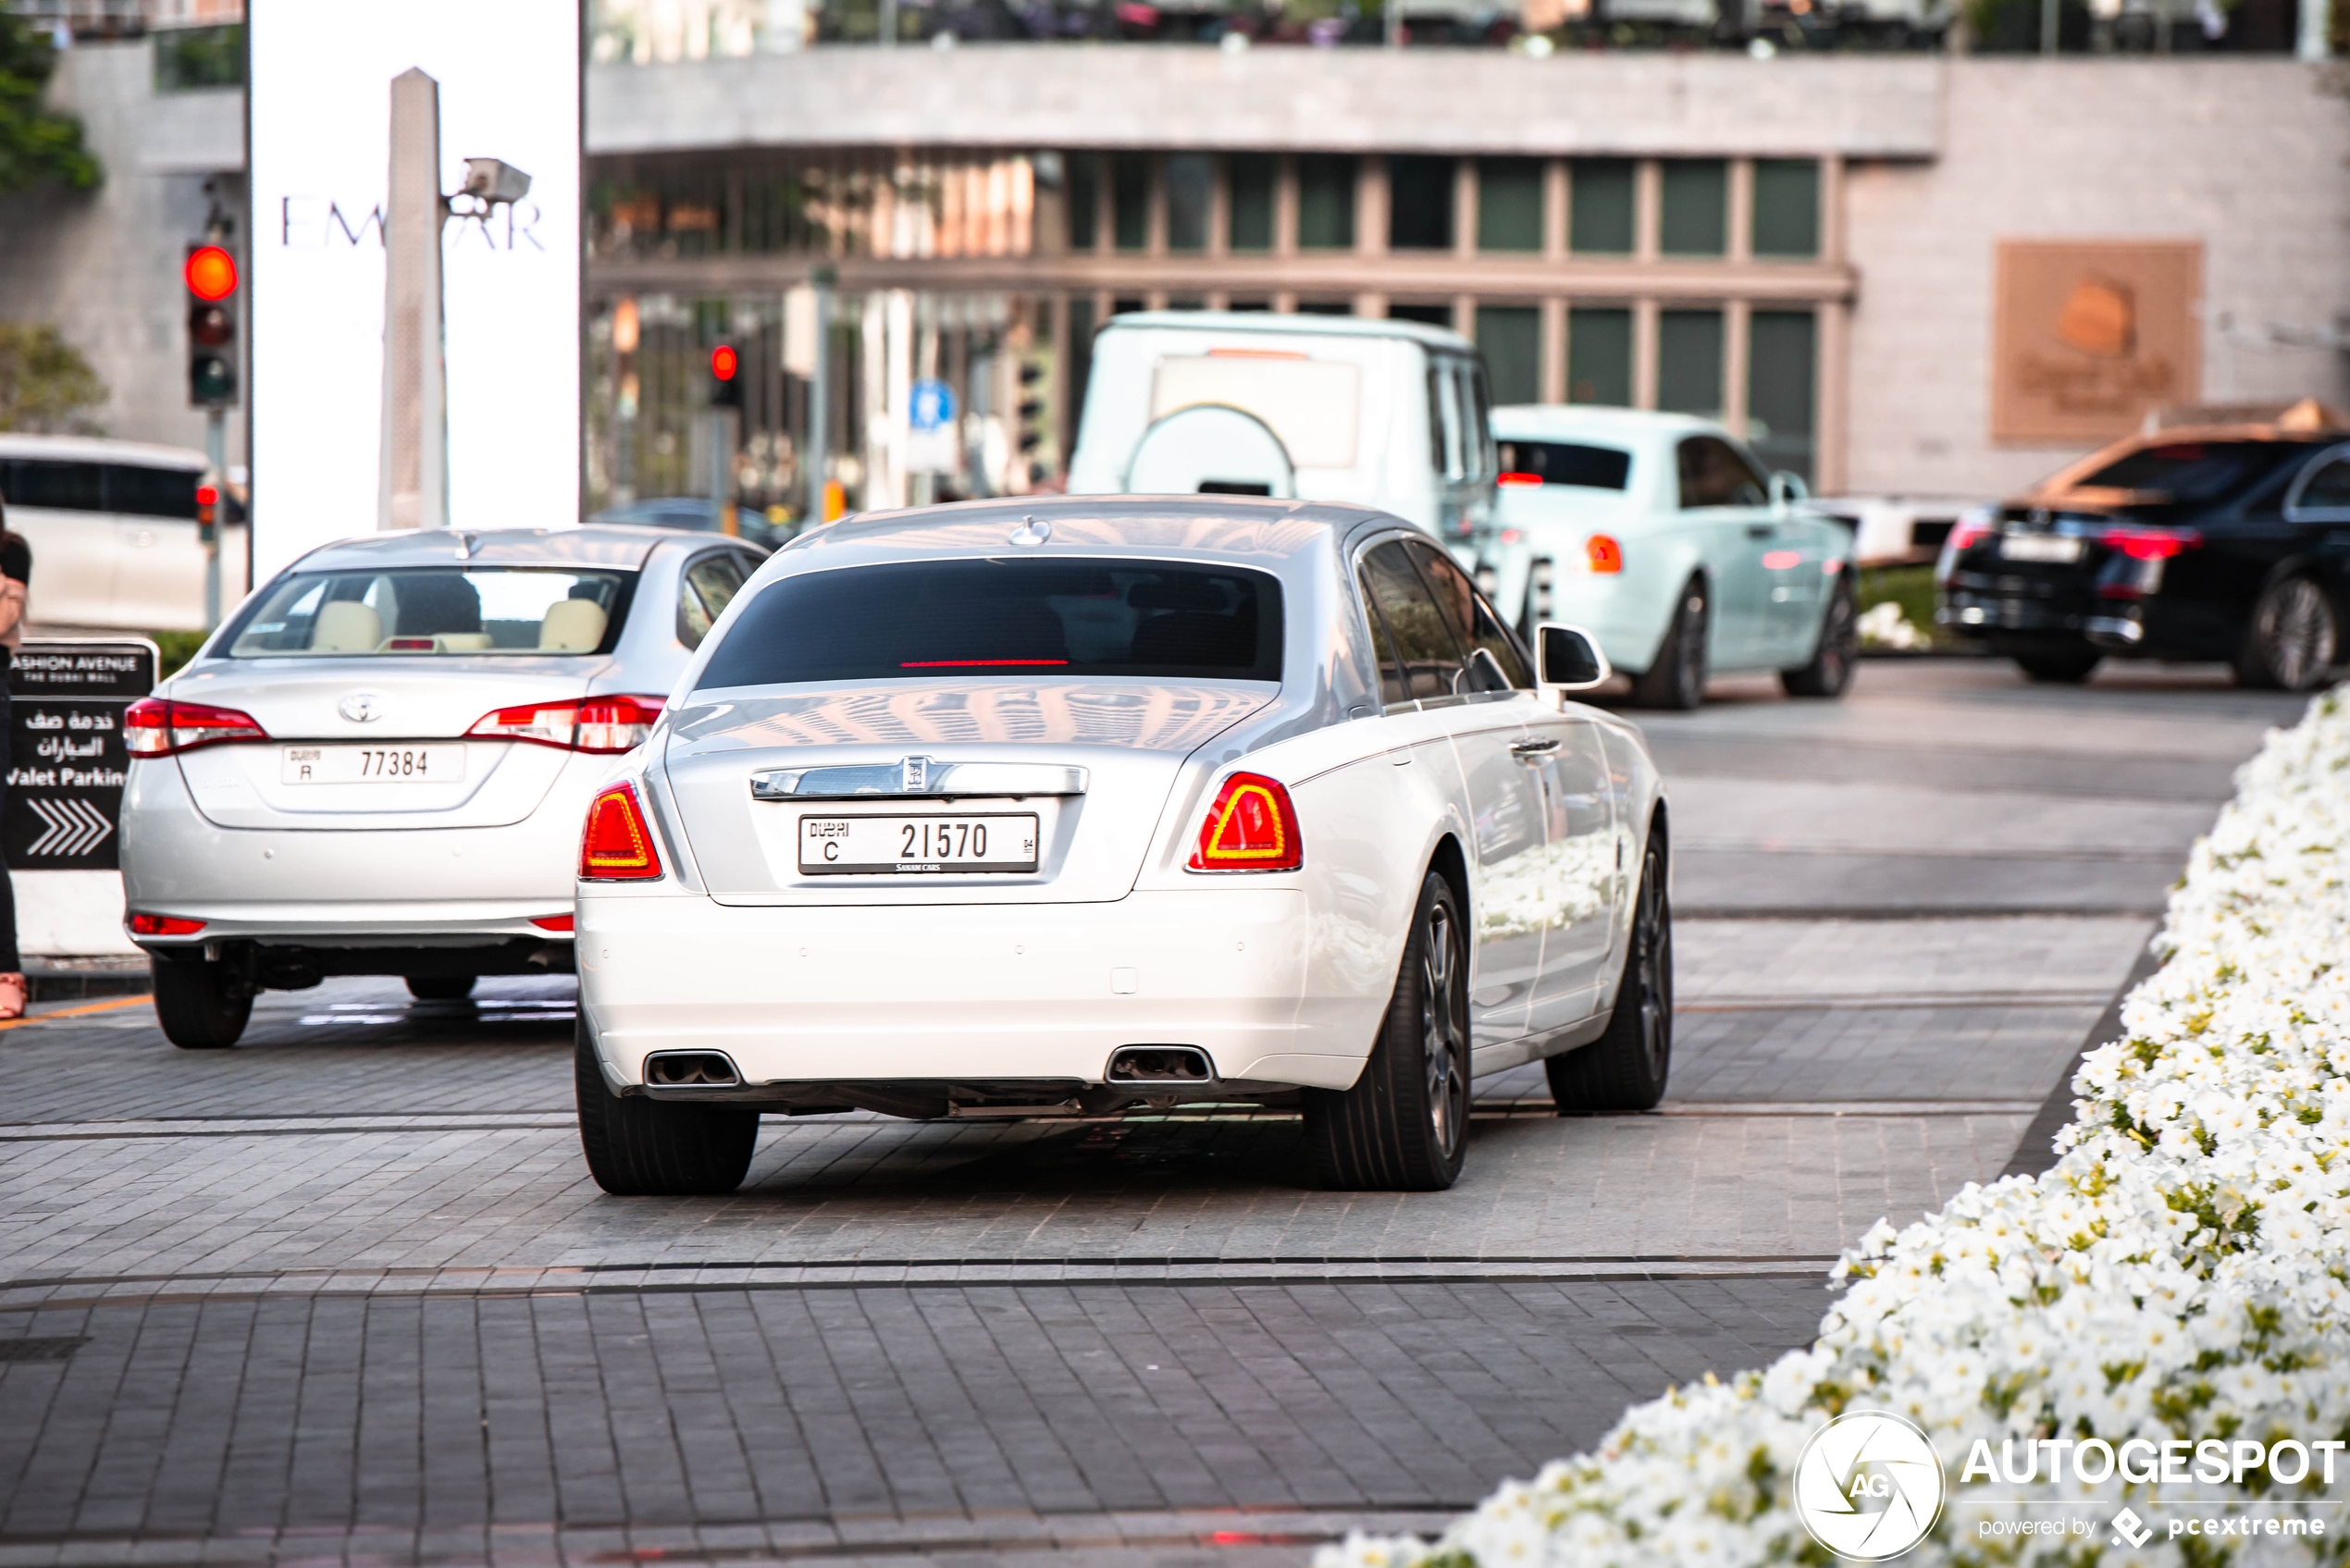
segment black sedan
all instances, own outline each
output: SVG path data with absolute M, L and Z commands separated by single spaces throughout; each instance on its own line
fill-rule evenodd
M 2232 662 L 2242 685 L 2299 691 L 2316 686 L 2343 657 L 2350 602 L 2350 430 L 2286 422 L 2165 430 L 2124 439 L 2060 472 L 2018 500 L 1972 514 L 1954 526 L 1940 558 L 1938 622 L 1949 632 L 2011 658 L 2035 681 L 2081 682 L 2106 656 Z

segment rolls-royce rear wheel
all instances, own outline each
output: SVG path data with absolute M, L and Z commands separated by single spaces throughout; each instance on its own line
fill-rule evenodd
M 1391 998 L 1367 1065 L 1354 1085 L 1344 1091 L 1307 1090 L 1303 1105 L 1306 1140 L 1324 1185 L 1340 1190 L 1437 1191 L 1453 1186 L 1464 1164 L 1469 1111 L 1468 946 L 1466 931 L 1452 884 L 1433 870 L 1425 875 Z
M 222 1049 L 235 1045 L 249 1023 L 254 996 L 251 987 L 225 962 L 204 960 L 199 953 L 181 956 L 151 955 L 150 963 L 157 1019 L 167 1039 L 181 1049 Z
M 1707 680 L 1710 607 L 1705 583 L 1694 576 L 1686 583 L 1652 667 L 1633 680 L 1633 698 L 1639 706 L 1689 711 L 1701 707 Z
M 1664 845 L 1653 830 L 1644 858 L 1624 971 L 1606 1031 L 1596 1042 L 1545 1060 L 1546 1074 L 1559 1112 L 1650 1110 L 1663 1099 L 1669 1075 L 1673 1017 L 1673 951 Z
M 723 1105 L 667 1101 L 613 1094 L 607 1085 L 583 1019 L 576 1030 L 575 1078 L 582 1146 L 591 1176 L 605 1191 L 617 1195 L 711 1195 L 734 1191 L 747 1173 L 754 1151 L 760 1121 L 759 1111 Z
M 1839 698 L 1849 686 L 1859 652 L 1858 614 L 1849 571 L 1840 574 L 1823 619 L 1819 636 L 1812 661 L 1801 667 L 1781 672 L 1782 687 L 1792 697 Z

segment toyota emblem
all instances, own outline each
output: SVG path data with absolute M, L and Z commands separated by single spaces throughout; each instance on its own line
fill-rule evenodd
M 369 722 L 382 716 L 384 701 L 377 693 L 360 691 L 345 695 L 338 704 L 338 710 L 345 720 L 358 723 Z

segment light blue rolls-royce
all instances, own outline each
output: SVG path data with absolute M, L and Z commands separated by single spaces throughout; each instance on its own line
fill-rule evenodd
M 1791 696 L 1838 698 L 1849 683 L 1857 645 L 1853 537 L 1845 525 L 1806 509 L 1803 483 L 1793 474 L 1770 474 L 1722 425 L 1697 417 L 1591 406 L 1498 407 L 1491 417 L 1502 469 L 1494 525 L 1480 551 L 1479 567 L 1502 614 L 1525 627 L 1556 620 L 1589 629 L 1613 665 L 1634 675 L 1634 698 L 1644 705 L 1686 710 L 1699 707 L 1710 674 L 1776 671 Z

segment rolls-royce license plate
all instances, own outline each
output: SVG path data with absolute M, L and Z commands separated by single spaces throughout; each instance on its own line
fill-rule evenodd
M 802 816 L 799 820 L 798 864 L 801 874 L 922 875 L 965 872 L 1033 872 L 1038 869 L 1039 817 L 1033 813 L 904 816 Z

